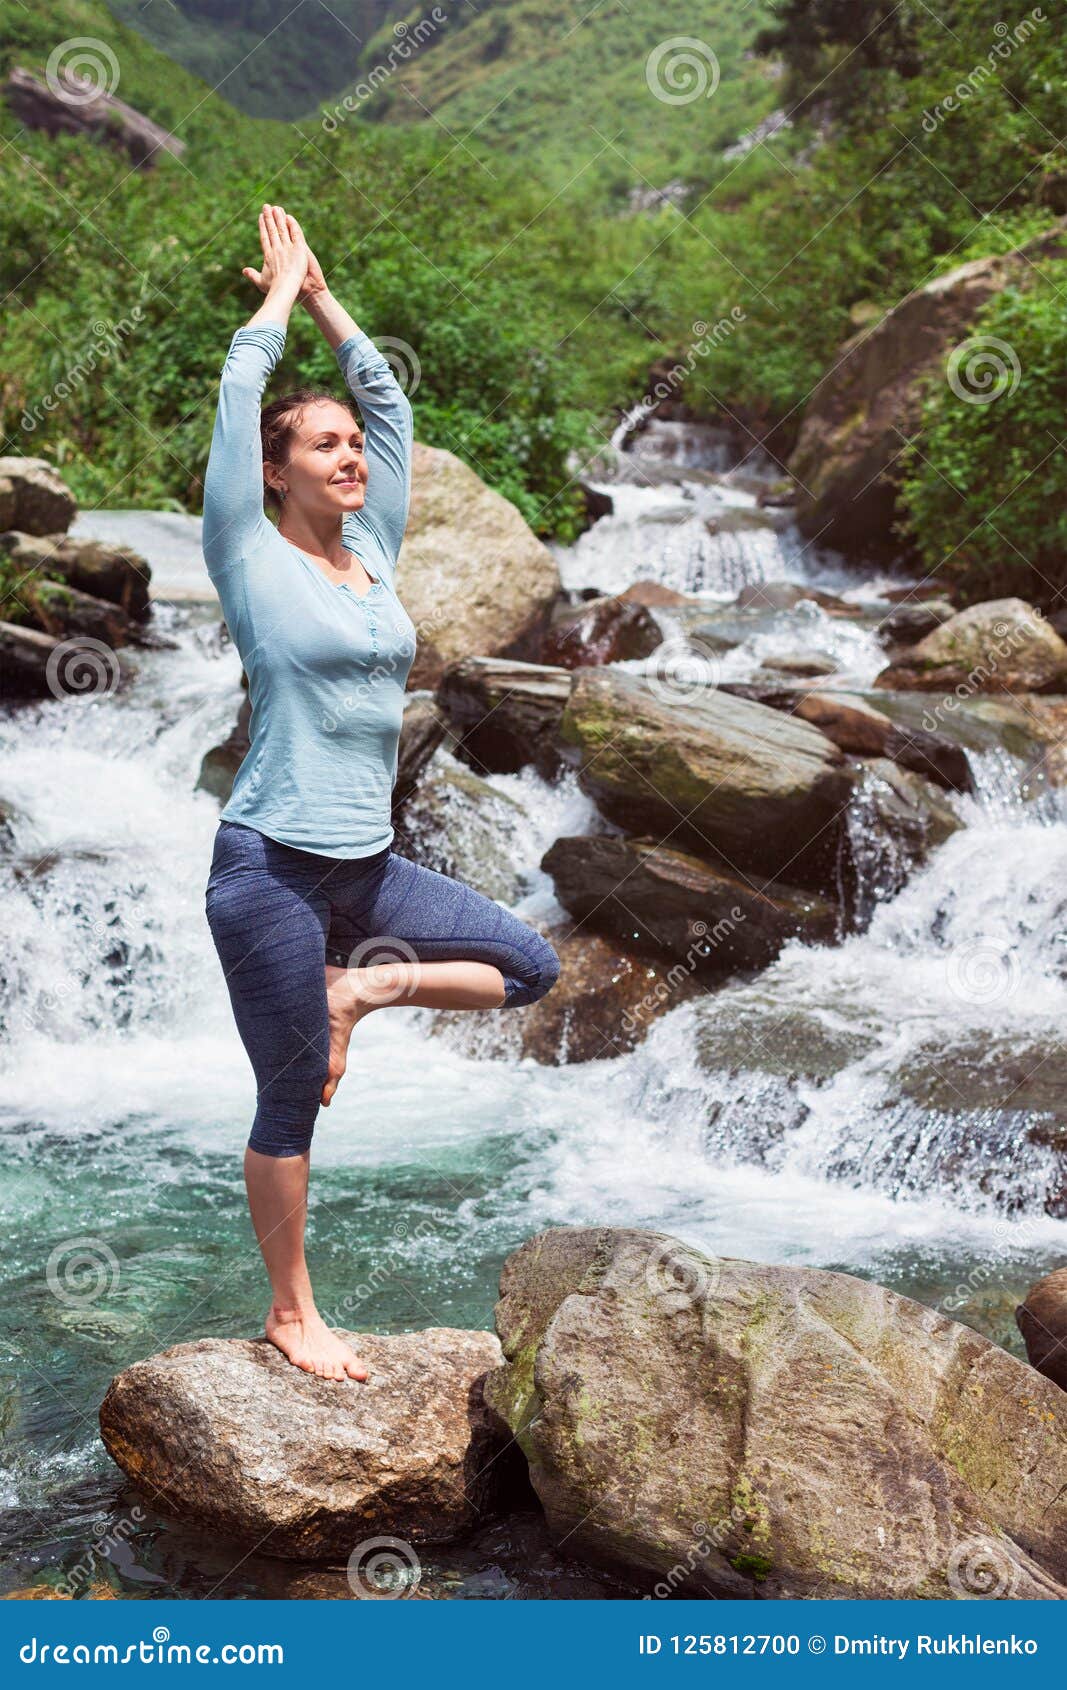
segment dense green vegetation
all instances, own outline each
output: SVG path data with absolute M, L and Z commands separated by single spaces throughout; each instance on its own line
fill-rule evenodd
M 1067 295 L 1039 278 L 1028 291 L 1009 290 L 989 303 L 976 321 L 973 342 L 952 384 L 938 371 L 925 404 L 921 443 L 910 455 L 905 490 L 911 531 L 923 559 L 974 599 L 1018 595 L 1040 604 L 1054 603 L 1067 581 L 1067 501 L 1064 497 L 1064 441 L 1067 436 Z
M 808 395 L 854 326 L 965 259 L 1010 248 L 1067 210 L 1067 44 L 1060 3 L 1002 22 L 1000 0 L 907 0 L 859 8 L 847 0 L 768 0 L 764 5 L 605 3 L 584 10 L 523 0 L 449 12 L 449 24 L 346 115 L 332 62 L 316 87 L 310 23 L 299 53 L 252 54 L 266 95 L 283 69 L 304 104 L 312 87 L 324 111 L 291 124 L 250 118 L 113 18 L 98 0 L 48 1 L 32 10 L 4 4 L 5 63 L 43 64 L 54 44 L 77 33 L 106 39 L 121 65 L 120 96 L 186 140 L 185 158 L 135 173 L 119 153 L 78 140 L 22 132 L 8 111 L 0 119 L 6 192 L 0 210 L 0 266 L 14 316 L 2 396 L 6 449 L 43 453 L 61 463 L 83 502 L 197 505 L 219 366 L 231 332 L 259 303 L 239 271 L 256 256 L 255 217 L 262 198 L 283 198 L 302 218 L 339 294 L 371 333 L 407 343 L 423 371 L 413 400 L 419 437 L 454 450 L 517 502 L 539 532 L 569 534 L 580 517 L 567 452 L 603 441 L 619 408 L 646 390 L 649 362 L 665 354 L 691 368 L 680 394 L 701 414 L 725 414 L 787 455 Z M 928 563 L 954 550 L 970 557 L 991 457 L 1021 462 L 1062 398 L 1032 341 L 1061 346 L 1064 285 L 1046 265 L 1047 292 L 1015 303 L 1029 374 L 1011 400 L 965 410 L 933 392 L 928 407 L 931 452 L 914 459 L 907 489 L 911 534 Z M 144 320 L 26 435 L 20 424 L 91 342 L 93 325 L 126 318 L 138 304 Z M 679 34 L 714 53 L 719 85 L 668 81 L 649 87 L 649 53 Z M 345 25 L 362 22 L 360 76 L 385 60 L 395 21 L 427 14 L 384 4 L 331 8 Z M 298 311 L 275 387 L 337 377 L 330 355 Z M 1010 524 L 1014 542 L 1035 559 L 1063 553 L 1061 519 L 1048 494 Z M 630 194 L 680 179 L 688 190 L 681 205 L 632 212 Z M 222 0 L 182 0 L 176 23 L 218 30 Z M 744 150 L 733 144 L 779 106 L 790 123 Z M 224 8 L 239 45 L 267 2 Z M 985 466 L 967 479 L 962 458 L 973 449 Z M 936 490 L 941 472 L 958 492 Z

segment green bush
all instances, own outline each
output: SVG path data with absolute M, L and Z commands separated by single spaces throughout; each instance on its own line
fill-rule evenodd
M 1009 290 L 990 301 L 974 323 L 971 336 L 953 353 L 931 382 L 923 408 L 921 434 L 906 455 L 903 528 L 927 566 L 956 583 L 962 602 L 1015 595 L 1048 609 L 1056 607 L 1067 584 L 1067 504 L 1063 492 L 1064 441 L 1067 428 L 1067 265 L 1060 265 L 1022 291 Z

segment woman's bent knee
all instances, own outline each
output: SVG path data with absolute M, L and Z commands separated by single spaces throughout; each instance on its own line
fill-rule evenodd
M 542 999 L 556 983 L 560 972 L 560 960 L 554 948 L 544 937 L 531 929 L 532 944 L 523 960 L 523 975 L 504 973 L 505 995 L 501 1008 L 526 1006 Z

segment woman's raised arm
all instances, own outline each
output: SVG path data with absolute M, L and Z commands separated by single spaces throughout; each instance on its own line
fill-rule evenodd
M 268 523 L 264 510 L 260 414 L 264 386 L 283 353 L 289 316 L 307 274 L 307 248 L 301 235 L 294 237 L 279 207 L 264 206 L 259 219 L 264 258 L 262 272 L 245 271 L 267 292 L 265 302 L 249 321 L 233 333 L 221 374 L 213 435 L 205 477 L 202 540 L 205 561 L 212 580 L 251 552 Z
M 377 538 L 387 558 L 395 565 L 409 514 L 413 424 L 412 407 L 383 354 L 324 285 L 309 292 L 302 301 L 332 347 L 348 389 L 364 420 L 364 452 L 370 469 L 363 508 L 344 517 L 345 542 L 359 555 L 358 533 L 369 529 Z

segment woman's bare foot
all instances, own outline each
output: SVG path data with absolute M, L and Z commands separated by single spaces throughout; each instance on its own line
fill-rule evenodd
M 329 1057 L 328 1076 L 322 1090 L 321 1101 L 324 1106 L 328 1106 L 346 1069 L 347 1051 L 353 1029 L 359 1020 L 372 1006 L 359 992 L 359 970 L 327 964 L 325 969 L 329 1027 Z
M 339 1381 L 349 1377 L 356 1380 L 365 1380 L 368 1375 L 367 1365 L 356 1356 L 353 1350 L 328 1328 L 317 1311 L 284 1310 L 272 1306 L 265 1323 L 265 1334 L 293 1365 L 322 1377 Z
M 328 1075 L 321 1094 L 321 1104 L 328 1106 L 346 1069 L 347 1050 L 354 1027 L 364 1015 L 390 1001 L 397 1001 L 407 980 L 407 972 L 402 965 L 388 964 L 365 968 L 348 968 L 327 964 L 325 968 L 329 1029 L 329 1054 Z

